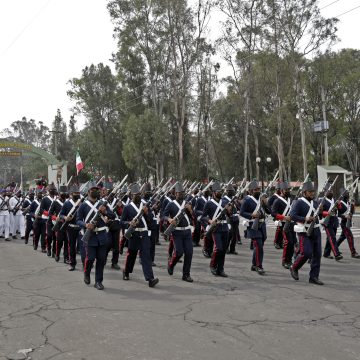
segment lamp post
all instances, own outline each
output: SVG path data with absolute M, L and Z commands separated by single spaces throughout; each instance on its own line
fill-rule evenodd
M 262 189 L 264 189 L 264 176 L 264 174 L 266 179 L 268 179 L 268 166 L 271 162 L 273 160 L 269 157 L 268 156 L 265 160 L 264 164 L 265 166 L 265 174 L 264 173 L 264 171 L 261 171 L 261 175 Z M 261 162 L 262 161 L 260 157 L 256 157 L 257 170 L 258 168 L 259 170 L 259 165 Z M 259 171 L 257 171 L 257 176 L 259 181 Z

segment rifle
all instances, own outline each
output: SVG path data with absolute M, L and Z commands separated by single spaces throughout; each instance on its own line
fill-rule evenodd
M 68 221 L 64 221 L 64 223 L 60 217 L 59 216 L 53 228 L 53 231 L 66 231 L 70 223 L 70 222 L 73 218 L 73 216 L 80 206 L 85 200 L 86 200 L 87 196 L 86 194 L 85 196 L 77 201 L 70 210 L 66 217 L 70 218 L 70 220 Z M 126 180 L 128 176 L 127 174 L 123 179 L 118 185 L 114 187 L 109 196 L 115 191 L 116 191 L 121 188 L 121 187 Z
M 38 225 L 40 218 L 39 218 L 42 214 L 44 210 L 42 209 L 41 208 L 41 201 L 40 201 L 38 206 L 34 214 L 35 216 L 35 218 L 33 224 L 33 228 L 36 228 Z
M 338 176 L 337 175 L 334 181 L 330 186 L 329 188 L 324 195 L 313 216 L 313 220 L 310 224 L 309 228 L 307 230 L 307 236 L 311 236 L 312 233 L 317 220 L 318 220 L 320 209 L 322 209 L 325 199 L 327 195 L 330 191 L 336 182 L 338 178 Z M 325 189 L 327 184 L 329 181 L 329 180 L 325 183 L 324 188 Z
M 302 192 L 304 182 L 305 183 L 306 183 L 309 177 L 309 173 L 308 173 L 303 182 L 301 186 L 300 185 L 297 193 L 295 199 L 294 199 L 292 204 L 296 203 L 295 202 L 300 196 Z M 285 222 L 283 229 L 284 232 L 287 233 L 289 232 L 291 223 L 291 219 Z M 290 209 L 291 211 L 291 208 Z
M 173 231 L 178 225 L 180 221 L 184 218 L 186 210 L 185 205 L 189 204 L 189 202 L 186 202 L 184 206 L 180 211 L 174 218 L 173 220 L 177 221 L 176 222 L 175 224 L 170 224 L 164 232 L 165 237 L 166 236 L 170 236 Z M 189 194 L 191 194 L 193 184 L 188 190 L 185 195 L 185 199 Z
M 0 211 L 2 211 L 6 204 L 7 205 L 8 205 L 8 201 L 6 200 L 5 199 L 5 198 L 0 197 L 0 200 L 2 200 L 2 203 L 0 207 Z
M 139 220 L 143 217 L 144 213 L 144 207 L 150 208 L 148 207 L 150 207 L 152 203 L 158 195 L 158 192 L 157 192 L 153 194 L 149 200 L 141 209 L 138 214 L 134 217 L 132 221 L 136 224 L 137 224 Z M 135 231 L 135 226 L 132 226 L 130 225 L 127 230 L 126 230 L 124 235 L 126 239 L 130 240 L 132 238 L 133 234 Z M 174 183 L 173 187 L 175 185 Z
M 348 219 L 347 217 L 346 225 L 346 228 L 349 229 L 351 228 L 352 224 L 352 218 L 351 207 L 351 203 L 347 210 L 345 214 L 346 216 L 351 215 Z M 358 186 L 359 178 L 357 178 L 352 185 L 350 189 L 350 196 L 353 196 L 354 189 Z
M 206 237 L 210 237 L 213 232 L 215 232 L 219 224 L 218 220 L 223 216 L 227 214 L 226 213 L 228 210 L 229 206 L 233 206 L 232 205 L 235 201 L 248 187 L 250 183 L 248 183 L 243 189 L 239 189 L 237 193 L 235 195 L 225 207 L 219 213 L 214 220 L 210 225 L 205 235 Z
M 342 201 L 345 194 L 345 193 L 350 191 L 350 189 L 352 189 L 357 182 L 358 181 L 358 177 L 353 183 L 346 188 L 340 196 L 334 203 L 329 209 L 328 214 L 323 221 L 323 225 L 327 227 L 329 224 L 331 217 L 336 215 L 337 208 L 340 201 Z
M 253 230 L 258 231 L 260 217 L 261 212 L 261 208 L 262 198 L 265 196 L 267 196 L 269 190 L 270 190 L 277 178 L 279 173 L 279 170 L 278 170 L 275 175 L 272 181 L 269 183 L 268 184 L 264 192 L 260 195 L 258 204 L 257 205 L 255 211 L 259 216 L 253 220 L 252 229 Z
M 22 206 L 24 202 L 25 198 L 24 196 L 22 199 L 11 211 L 13 214 L 14 215 L 16 215 L 19 210 Z

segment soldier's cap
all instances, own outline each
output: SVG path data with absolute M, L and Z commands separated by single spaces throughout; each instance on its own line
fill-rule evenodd
M 258 182 L 256 181 L 258 180 L 252 180 L 249 185 L 248 188 L 250 190 L 254 190 L 260 188 L 260 186 Z
M 52 190 L 57 190 L 55 185 L 51 183 L 52 184 L 48 185 L 48 189 L 49 191 Z
M 77 193 L 81 191 L 80 190 L 78 186 L 77 185 L 73 185 L 69 187 L 69 192 L 73 193 Z
M 278 181 L 275 186 L 275 189 L 278 190 L 282 189 L 282 184 L 284 184 L 280 181 Z
M 285 190 L 290 189 L 290 184 L 288 182 L 284 181 L 283 183 L 282 181 L 280 188 L 281 190 Z
M 130 186 L 130 190 L 131 194 L 138 194 L 142 191 L 140 191 L 140 187 L 139 184 L 135 183 Z
M 107 190 L 113 190 L 113 183 L 111 182 L 106 182 L 105 181 L 104 186 Z
M 126 185 L 124 185 L 121 189 L 120 193 L 124 193 L 128 192 L 128 189 Z
M 6 189 L 1 189 L 0 192 L 2 193 L 6 193 L 7 192 Z
M 152 191 L 151 186 L 151 184 L 147 182 L 147 183 L 144 184 L 143 188 L 143 192 L 150 192 Z
M 95 189 L 99 189 L 98 185 L 93 181 L 89 182 L 87 186 L 88 190 Z
M 303 192 L 308 191 L 315 191 L 315 188 L 312 182 L 310 181 L 306 182 L 303 185 L 302 190 Z
M 68 191 L 68 187 L 65 185 L 61 185 L 59 188 L 59 192 L 62 193 L 67 193 Z
M 226 191 L 235 191 L 235 189 L 233 185 L 232 184 L 228 184 L 226 187 Z
M 185 191 L 181 183 L 177 182 L 175 186 L 175 192 L 183 192 Z
M 221 187 L 219 182 L 217 181 L 215 181 L 212 185 L 212 191 L 215 192 L 219 192 L 221 191 Z
M 37 189 L 36 192 L 38 194 L 43 194 L 45 191 L 42 189 Z

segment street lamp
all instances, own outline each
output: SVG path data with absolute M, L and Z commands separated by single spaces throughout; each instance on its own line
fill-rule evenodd
M 273 160 L 269 157 L 268 156 L 265 160 L 264 165 L 265 163 L 265 177 L 267 180 L 268 176 L 268 166 L 271 162 Z M 259 164 L 261 163 L 261 159 L 260 157 L 256 157 L 255 162 L 256 160 L 257 168 L 257 177 L 259 181 Z M 262 177 L 261 181 L 262 183 L 262 187 L 264 190 L 264 173 L 262 170 L 261 174 L 262 174 L 261 178 Z

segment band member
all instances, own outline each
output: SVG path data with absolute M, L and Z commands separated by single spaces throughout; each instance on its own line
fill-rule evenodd
M 22 205 L 23 203 L 22 194 L 21 190 L 19 190 L 9 199 L 8 206 L 9 204 L 10 220 L 10 230 L 12 234 L 12 238 L 14 239 L 18 238 L 16 236 L 18 230 L 21 234 L 21 238 L 24 239 L 25 237 L 25 228 L 24 217 L 21 211 Z
M 31 205 L 35 198 L 35 196 L 34 191 L 30 190 L 28 195 L 25 199 L 23 204 L 22 207 L 22 213 L 25 217 L 25 244 L 28 244 L 29 237 L 31 232 L 33 229 L 33 220 L 31 216 L 30 215 L 30 209 Z
M 303 184 L 303 196 L 296 201 L 290 212 L 291 219 L 297 223 L 294 228 L 299 240 L 299 254 L 294 263 L 290 268 L 290 273 L 294 280 L 298 281 L 299 279 L 298 270 L 311 258 L 310 266 L 309 282 L 318 285 L 323 285 L 323 282 L 319 278 L 321 259 L 321 235 L 318 220 L 314 218 L 315 212 L 319 204 L 314 200 L 315 194 L 315 189 L 311 181 Z M 316 221 L 314 228 L 310 236 L 306 233 L 312 221 Z
M 154 287 L 159 282 L 158 278 L 154 278 L 150 253 L 149 225 L 151 225 L 153 215 L 148 207 L 143 204 L 141 200 L 141 193 L 139 185 L 135 183 L 131 187 L 131 192 L 132 201 L 124 207 L 121 218 L 122 226 L 127 229 L 130 226 L 134 231 L 128 241 L 128 247 L 125 264 L 123 272 L 123 280 L 129 280 L 129 274 L 133 272 L 133 270 L 138 252 L 140 251 L 141 263 L 144 276 L 150 287 Z M 138 215 L 139 219 L 135 219 Z
M 9 203 L 8 205 L 9 200 L 8 196 L 6 194 L 6 190 L 1 191 L 0 200 L 0 235 L 4 234 L 5 240 L 6 241 L 10 241 L 10 236 L 9 238 L 10 230 L 10 220 L 9 207 Z
M 168 271 L 169 275 L 173 275 L 175 265 L 177 264 L 180 258 L 184 255 L 183 272 L 182 280 L 189 282 L 194 282 L 190 275 L 191 264 L 193 253 L 193 246 L 191 232 L 192 232 L 191 221 L 193 214 L 191 204 L 185 201 L 185 192 L 181 183 L 177 183 L 175 187 L 175 199 L 166 206 L 164 213 L 165 220 L 170 224 L 176 226 L 172 234 L 174 241 L 175 248 L 172 257 L 168 263 Z M 176 217 L 184 210 L 183 217 L 182 215 L 177 222 Z

